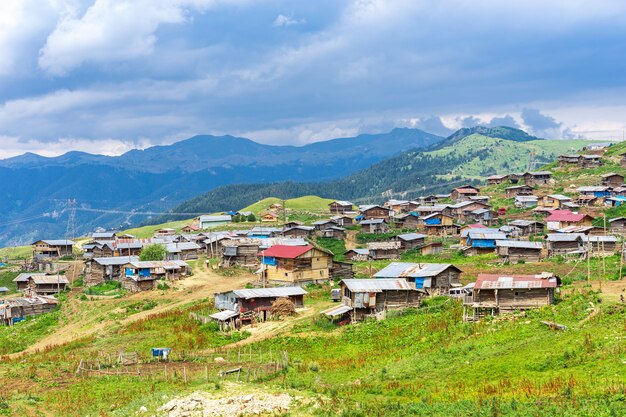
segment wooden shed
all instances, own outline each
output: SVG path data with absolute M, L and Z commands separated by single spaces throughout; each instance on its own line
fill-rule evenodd
M 369 253 L 369 249 L 365 248 L 357 248 L 346 251 L 344 254 L 345 260 L 356 261 L 366 261 L 370 259 Z
M 262 266 L 261 274 L 264 282 L 280 284 L 291 284 L 300 285 L 315 284 L 325 282 L 329 280 L 333 254 L 329 251 L 309 245 L 300 246 L 275 245 L 267 249 L 262 251 L 258 254 L 261 258 Z
M 383 219 L 371 219 L 369 220 L 364 220 L 360 222 L 362 233 L 387 233 L 388 229 L 387 221 Z
M 512 186 L 508 187 L 505 189 L 506 197 L 509 198 L 513 198 L 517 196 L 527 196 L 532 195 L 533 189 L 532 187 L 525 185 L 515 185 L 517 186 Z
M 341 310 L 343 314 L 349 315 L 353 321 L 361 320 L 369 316 L 380 315 L 377 317 L 383 317 L 385 311 L 419 307 L 423 294 L 422 290 L 418 290 L 404 279 L 345 279 L 340 282 L 340 286 L 342 297 L 342 306 L 334 307 L 331 311 L 322 312 L 327 315 L 333 315 L 338 314 L 336 310 Z
M 517 228 L 520 230 L 520 236 L 528 236 L 540 234 L 543 234 L 545 226 L 545 224 L 541 222 L 533 220 L 526 220 L 520 219 L 509 222 L 509 225 Z
M 129 291 L 136 292 L 154 289 L 156 280 L 177 280 L 186 277 L 189 273 L 190 269 L 186 262 L 179 260 L 172 260 L 170 261 L 135 261 L 127 262 L 124 266 L 124 272 L 122 280 L 122 286 Z
M 135 256 L 128 257 L 124 256 L 118 256 L 116 257 L 106 257 L 89 259 L 85 263 L 85 272 L 84 281 L 85 287 L 89 287 L 109 281 L 121 281 L 124 270 L 124 265 L 129 262 L 134 262 L 139 261 L 139 258 Z
M 540 308 L 554 303 L 556 288 L 561 285 L 561 279 L 553 274 L 549 273 L 544 273 L 537 275 L 513 275 L 479 274 L 471 295 L 464 296 L 464 320 L 476 320 L 485 314 L 495 315 L 501 313 L 522 310 Z
M 367 220 L 376 219 L 384 219 L 387 223 L 390 219 L 390 209 L 379 205 L 367 205 L 359 207 L 359 211 L 363 217 Z
M 56 274 L 54 275 L 22 273 L 20 274 L 12 281 L 16 283 L 17 290 L 26 294 L 39 295 L 50 295 L 57 294 L 66 290 L 69 286 L 69 281 L 65 275 Z
M 611 233 L 622 235 L 626 233 L 626 218 L 624 217 L 617 217 L 619 218 L 615 218 L 608 220 L 608 226 Z
M 407 251 L 419 248 L 424 246 L 427 236 L 423 234 L 417 233 L 405 233 L 392 237 L 390 241 L 395 241 L 400 242 L 400 251 Z
M 214 299 L 216 308 L 222 311 L 230 311 L 238 315 L 242 322 L 249 321 L 264 321 L 272 316 L 272 309 L 273 303 L 282 298 L 288 299 L 293 303 L 296 308 L 304 307 L 304 296 L 308 293 L 302 288 L 297 286 L 239 289 L 215 294 Z
M 584 251 L 583 246 L 583 241 L 584 235 L 577 233 L 568 234 L 560 233 L 547 234 L 546 240 L 546 244 L 549 257 L 560 255 L 573 255 L 578 256 L 582 255 Z
M 517 262 L 521 260 L 529 262 L 540 262 L 543 248 L 543 244 L 539 242 L 521 241 L 507 240 L 496 240 L 497 255 L 505 262 Z
M 329 204 L 329 209 L 331 213 L 336 214 L 344 214 L 348 212 L 352 212 L 353 210 L 353 205 L 351 202 L 347 201 L 343 201 L 339 200 L 340 201 L 334 201 L 330 203 Z
M 400 255 L 401 249 L 401 241 L 390 241 L 388 242 L 371 242 L 366 245 L 369 251 L 370 258 L 374 260 L 393 259 L 398 259 Z
M 73 245 L 75 244 L 73 241 L 64 239 L 60 240 L 55 240 L 47 239 L 45 240 L 38 240 L 32 244 L 33 254 L 34 257 L 55 258 L 66 256 L 71 256 L 73 253 Z
M 261 243 L 259 239 L 243 238 L 245 239 L 235 239 L 222 242 L 221 263 L 221 267 L 228 268 L 232 266 L 237 266 L 253 268 L 259 265 L 258 253 Z
M 31 296 L 33 297 L 19 298 L 11 298 L 4 300 L 2 304 L 0 304 L 0 324 L 11 325 L 23 320 L 28 317 L 35 316 L 53 311 L 58 304 L 58 300 L 53 297 L 43 296 Z
M 602 185 L 612 187 L 618 187 L 624 185 L 624 175 L 619 174 L 615 173 L 606 173 L 608 174 L 603 174 L 601 177 L 602 182 L 601 180 Z
M 429 295 L 448 294 L 450 288 L 460 285 L 460 276 L 462 272 L 459 268 L 451 264 L 429 263 L 418 263 L 392 262 L 391 264 L 376 273 L 374 277 L 379 279 L 383 278 L 388 279 L 388 278 L 405 279 L 413 286 L 418 289 L 426 291 Z

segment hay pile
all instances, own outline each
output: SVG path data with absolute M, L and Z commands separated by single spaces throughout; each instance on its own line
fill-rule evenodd
M 272 303 L 271 313 L 277 317 L 288 316 L 292 316 L 297 314 L 295 306 L 293 302 L 288 298 L 279 298 Z

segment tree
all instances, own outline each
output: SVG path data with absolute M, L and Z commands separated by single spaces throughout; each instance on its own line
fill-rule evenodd
M 144 247 L 141 251 L 139 259 L 142 261 L 159 261 L 164 260 L 167 252 L 165 246 L 158 244 L 152 244 Z
M 247 217 L 247 221 L 250 222 L 256 222 L 256 220 L 257 220 L 255 215 L 253 214 L 255 213 L 250 213 Z

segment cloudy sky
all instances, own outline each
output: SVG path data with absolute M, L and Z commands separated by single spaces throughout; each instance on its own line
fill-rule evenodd
M 115 155 L 134 147 L 171 143 L 199 133 L 242 135 L 265 143 L 298 144 L 367 132 L 380 132 L 399 126 L 417 127 L 443 135 L 458 127 L 482 124 L 519 126 L 543 137 L 621 138 L 626 125 L 626 2 L 619 0 L 574 0 L 438 0 L 302 0 L 1 0 L 0 5 L 0 158 L 30 151 L 53 156 L 71 149 Z

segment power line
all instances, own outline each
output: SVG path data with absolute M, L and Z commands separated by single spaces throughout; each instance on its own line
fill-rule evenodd
M 195 216 L 206 215 L 206 212 L 200 213 L 195 213 L 191 212 L 187 213 L 167 212 L 143 211 L 129 211 L 109 209 L 103 209 L 85 208 L 77 207 L 76 210 L 81 211 L 91 212 L 95 212 L 109 214 L 117 214 L 140 215 L 166 215 Z

